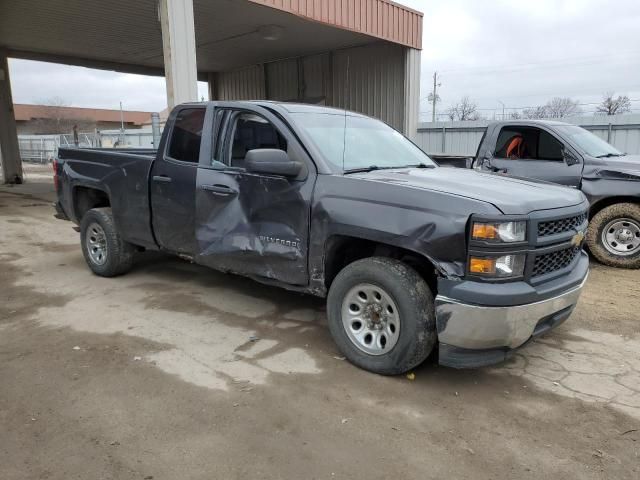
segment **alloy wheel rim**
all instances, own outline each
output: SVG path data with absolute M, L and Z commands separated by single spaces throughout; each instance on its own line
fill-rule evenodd
M 88 227 L 85 241 L 87 250 L 92 263 L 99 265 L 104 265 L 107 260 L 107 248 L 106 235 L 102 227 L 98 223 L 93 223 Z
M 630 256 L 640 251 L 640 223 L 635 220 L 627 218 L 621 218 L 610 221 L 605 227 L 602 232 L 602 242 L 606 249 L 611 253 L 618 256 Z
M 341 312 L 343 326 L 351 342 L 360 350 L 370 355 L 376 356 L 385 354 L 392 350 L 399 338 L 401 324 L 397 306 L 391 295 L 384 289 L 376 285 L 365 283 L 361 283 L 350 289 L 343 299 Z

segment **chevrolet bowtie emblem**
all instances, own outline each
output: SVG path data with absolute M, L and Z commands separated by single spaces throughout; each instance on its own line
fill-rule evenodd
M 582 231 L 580 231 L 574 235 L 571 240 L 571 244 L 576 247 L 577 247 L 581 246 L 583 242 L 585 237 L 585 233 Z

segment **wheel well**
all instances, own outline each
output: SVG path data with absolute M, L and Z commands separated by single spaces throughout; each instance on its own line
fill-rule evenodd
M 108 195 L 103 191 L 94 188 L 84 187 L 76 187 L 74 190 L 73 200 L 74 206 L 74 210 L 77 221 L 80 222 L 83 217 L 90 209 L 110 206 L 110 201 Z
M 347 265 L 357 260 L 375 256 L 385 257 L 400 260 L 414 268 L 427 283 L 433 292 L 436 292 L 437 284 L 436 269 L 429 259 L 418 253 L 388 244 L 347 236 L 333 236 L 327 242 L 324 266 L 325 285 L 328 289 L 338 273 Z
M 599 212 L 605 208 L 615 204 L 622 203 L 629 203 L 640 204 L 640 197 L 624 196 L 619 196 L 615 197 L 608 197 L 601 200 L 591 206 L 589 214 L 589 221 Z

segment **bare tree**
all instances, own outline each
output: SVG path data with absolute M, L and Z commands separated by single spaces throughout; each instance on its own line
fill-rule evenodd
M 457 120 L 462 121 L 469 121 L 478 120 L 480 116 L 477 110 L 477 104 L 471 100 L 468 96 L 464 96 L 459 102 L 450 107 L 447 111 L 447 115 L 450 120 L 453 121 Z
M 619 95 L 616 99 L 614 96 L 614 92 L 608 92 L 604 94 L 602 103 L 597 108 L 597 112 L 606 114 L 607 115 L 613 115 L 627 113 L 631 112 L 631 101 L 627 95 Z
M 579 106 L 579 102 L 567 97 L 555 97 L 547 102 L 545 105 L 523 109 L 522 117 L 528 119 L 561 118 L 580 114 L 582 111 Z
M 562 118 L 579 114 L 583 111 L 579 108 L 579 102 L 568 97 L 555 97 L 548 102 L 544 107 L 546 111 L 547 118 Z
M 46 117 L 38 118 L 34 121 L 36 128 L 36 133 L 41 134 L 69 134 L 73 132 L 74 126 L 77 126 L 78 130 L 92 130 L 95 126 L 95 122 L 89 119 L 79 117 L 69 112 L 68 108 L 71 104 L 62 97 L 52 97 L 38 100 L 37 103 L 47 107 Z
M 546 118 L 547 114 L 546 106 L 539 106 L 537 107 L 527 108 L 522 111 L 522 117 L 526 119 L 539 119 Z

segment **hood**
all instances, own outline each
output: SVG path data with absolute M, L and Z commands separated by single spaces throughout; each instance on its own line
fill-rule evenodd
M 560 208 L 577 205 L 585 201 L 584 195 L 578 190 L 549 183 L 463 169 L 441 167 L 429 169 L 412 168 L 408 169 L 380 170 L 349 175 L 367 180 L 444 193 L 468 198 L 489 203 L 493 205 L 505 214 L 527 214 L 533 211 Z
M 585 174 L 590 177 L 601 178 L 625 180 L 640 181 L 640 155 L 626 155 L 621 157 L 601 158 L 589 158 L 586 163 Z

